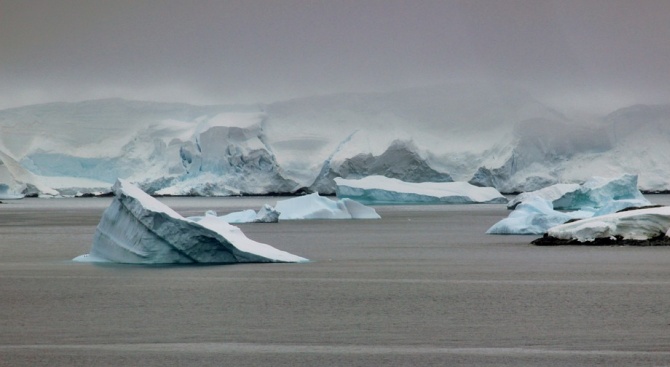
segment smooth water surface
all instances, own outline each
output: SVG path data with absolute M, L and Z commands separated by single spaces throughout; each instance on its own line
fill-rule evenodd
M 590 366 L 670 365 L 670 248 L 608 247 L 536 247 L 528 244 L 534 236 L 495 236 L 483 234 L 488 227 L 509 213 L 503 205 L 379 206 L 380 220 L 321 220 L 239 225 L 248 237 L 313 260 L 305 264 L 259 264 L 167 267 L 103 266 L 70 262 L 72 258 L 89 251 L 92 235 L 109 198 L 79 199 L 27 199 L 0 204 L 0 366 L 391 366 L 395 365 Z M 211 208 L 220 214 L 274 203 L 277 198 L 168 198 L 160 199 L 185 216 L 201 214 Z M 669 196 L 647 196 L 651 201 L 668 204 Z

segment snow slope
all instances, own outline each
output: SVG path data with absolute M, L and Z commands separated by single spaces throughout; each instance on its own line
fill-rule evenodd
M 233 106 L 193 106 L 185 104 L 130 101 L 117 99 L 37 105 L 0 110 L 0 181 L 16 192 L 60 195 L 107 189 L 120 177 L 136 182 L 149 193 L 167 195 L 227 195 L 305 192 L 335 193 L 334 177 L 357 179 L 370 175 L 382 175 L 410 182 L 437 181 L 467 181 L 475 185 L 493 187 L 502 192 L 532 191 L 556 183 L 580 183 L 595 175 L 612 177 L 626 173 L 638 175 L 641 190 L 670 190 L 670 162 L 665 157 L 665 148 L 670 142 L 670 106 L 632 106 L 617 111 L 596 122 L 575 121 L 547 107 L 519 88 L 503 84 L 449 84 L 387 93 L 351 93 L 304 98 L 263 105 Z

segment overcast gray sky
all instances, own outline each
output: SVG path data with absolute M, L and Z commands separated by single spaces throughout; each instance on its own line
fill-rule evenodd
M 109 97 L 199 103 L 243 103 L 266 102 L 309 95 L 348 91 L 379 91 L 459 80 L 513 80 L 551 103 L 575 107 L 614 108 L 637 102 L 670 103 L 670 0 L 463 0 L 320 0 L 196 0 L 192 1 L 154 0 L 0 0 L 0 108 L 43 102 L 80 100 Z

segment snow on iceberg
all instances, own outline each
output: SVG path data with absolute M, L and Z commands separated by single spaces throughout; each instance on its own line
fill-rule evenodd
M 562 224 L 570 220 L 586 218 L 593 216 L 593 212 L 585 211 L 562 212 L 554 210 L 550 201 L 540 197 L 536 197 L 521 203 L 512 211 L 508 217 L 503 219 L 495 224 L 485 232 L 488 234 L 517 234 L 521 235 L 546 233 L 549 228 Z
M 275 209 L 280 213 L 279 220 L 325 219 L 377 219 L 381 218 L 375 210 L 351 199 L 345 198 L 335 201 L 325 197 L 320 196 L 316 193 L 284 200 L 277 201 Z
M 135 264 L 172 264 L 207 263 L 214 264 L 256 262 L 304 262 L 308 260 L 247 238 L 240 229 L 212 216 L 206 216 L 197 222 L 187 219 L 125 180 L 118 179 L 113 188 L 115 198 L 105 211 L 95 233 L 90 254 L 77 257 L 74 261 L 100 261 Z
M 507 203 L 507 199 L 495 189 L 490 187 L 478 187 L 465 182 L 431 182 L 411 183 L 382 176 L 369 176 L 358 180 L 336 178 L 337 192 L 338 197 L 352 199 L 362 203 L 371 204 L 461 204 L 484 203 Z
M 608 244 L 665 245 L 670 245 L 670 206 L 657 207 L 632 210 L 580 220 L 550 228 L 546 236 L 532 242 L 538 245 L 587 244 L 601 245 Z
M 581 185 L 573 184 L 557 184 L 538 190 L 520 194 L 508 203 L 508 208 L 513 209 L 519 204 L 537 197 L 545 199 L 551 202 L 555 210 L 582 210 L 590 208 L 594 210 L 602 207 L 613 201 L 622 200 L 631 200 L 631 206 L 641 206 L 650 205 L 650 203 L 637 188 L 637 183 L 638 179 L 637 175 L 626 174 L 616 178 L 593 177 Z

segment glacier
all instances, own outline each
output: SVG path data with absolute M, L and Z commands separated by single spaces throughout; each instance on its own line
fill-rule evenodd
M 117 177 L 135 182 L 151 195 L 256 195 L 318 193 L 331 196 L 336 190 L 335 178 L 357 179 L 376 174 L 409 182 L 465 182 L 507 193 L 529 192 L 556 184 L 581 184 L 593 176 L 611 177 L 629 173 L 639 176 L 639 188 L 646 192 L 670 191 L 670 162 L 666 161 L 664 148 L 670 143 L 670 105 L 627 105 L 607 115 L 587 120 L 556 111 L 517 86 L 501 83 L 453 83 L 380 93 L 346 93 L 308 97 L 264 104 L 195 106 L 181 103 L 162 103 L 111 99 L 66 103 L 51 103 L 0 110 L 0 183 L 8 186 L 11 192 L 33 196 L 64 196 L 109 191 Z
M 216 264 L 280 262 L 307 262 L 307 259 L 279 250 L 269 245 L 254 241 L 246 237 L 239 228 L 220 220 L 214 216 L 206 215 L 197 221 L 187 219 L 126 180 L 118 179 L 113 187 L 114 199 L 110 205 L 104 212 L 95 233 L 90 253 L 76 257 L 73 261 L 86 262 L 108 262 L 130 264 Z
M 485 203 L 507 203 L 507 199 L 499 193 L 496 189 L 488 187 L 477 187 L 465 182 L 431 182 L 411 183 L 383 176 L 370 176 L 360 179 L 352 179 L 334 178 L 337 185 L 337 196 L 341 198 L 349 198 L 365 204 L 462 204 Z
M 615 178 L 592 177 L 582 185 L 572 184 L 555 184 L 536 191 L 519 194 L 508 203 L 508 208 L 514 209 L 509 216 L 496 223 L 485 232 L 488 234 L 542 234 L 547 232 L 551 227 L 562 224 L 570 220 L 581 219 L 609 214 L 628 208 L 652 205 L 637 188 L 637 177 L 633 175 L 623 175 Z
M 543 245 L 570 244 L 612 244 L 663 245 L 670 245 L 670 206 L 647 208 L 627 211 L 585 219 L 553 227 L 549 229 L 546 236 L 538 240 L 534 244 Z

